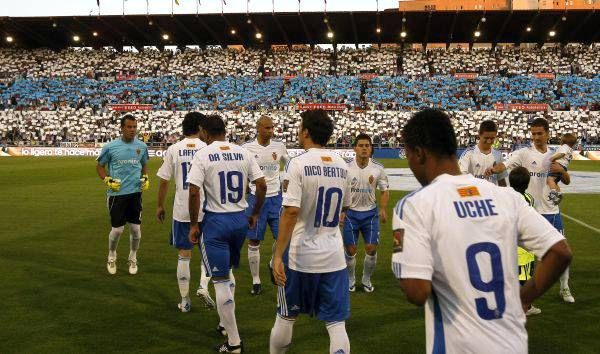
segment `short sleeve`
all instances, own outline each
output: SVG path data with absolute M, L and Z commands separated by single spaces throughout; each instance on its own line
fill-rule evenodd
M 202 153 L 197 153 L 194 157 L 186 182 L 197 186 L 202 187 L 204 183 L 205 177 L 205 165 L 203 164 Z
M 164 159 L 163 157 L 163 162 L 157 173 L 157 176 L 167 181 L 171 179 L 173 174 L 173 166 L 172 149 L 169 148 L 165 154 Z
M 380 170 L 380 174 L 378 182 L 378 189 L 382 191 L 384 191 L 388 190 L 389 186 L 388 178 L 384 168 L 381 168 Z
M 431 236 L 426 230 L 424 222 L 416 208 L 411 201 L 405 198 L 396 205 L 393 216 L 392 223 L 394 234 L 394 242 L 400 244 L 400 251 L 396 251 L 392 256 L 392 268 L 397 279 L 416 279 L 431 280 L 433 273 L 433 259 L 431 247 Z
M 470 161 L 470 157 L 472 156 L 472 152 L 470 151 L 466 151 L 461 154 L 461 155 L 458 162 L 459 162 L 460 171 L 464 174 L 466 174 L 470 173 L 469 169 Z
M 249 153 L 248 153 L 246 149 L 247 162 L 248 160 L 249 162 L 248 179 L 253 182 L 262 177 L 264 177 L 264 175 L 256 159 Z
M 103 146 L 103 147 L 100 154 L 97 159 L 98 164 L 104 166 L 108 163 L 110 162 L 110 158 L 111 158 L 110 154 L 110 150 L 108 144 L 107 144 Z
M 522 154 L 524 150 L 525 152 L 525 148 L 523 148 L 512 153 L 512 155 L 506 160 L 505 164 L 506 168 L 510 170 L 523 165 L 522 158 Z
M 283 182 L 283 200 L 282 205 L 286 206 L 299 207 L 301 206 L 302 190 L 302 178 L 301 169 L 298 165 L 298 159 L 294 159 L 288 163 L 286 171 L 285 178 Z
M 532 207 L 528 205 L 526 201 L 518 194 L 514 192 L 517 214 L 517 224 L 519 235 L 518 245 L 535 254 L 538 258 L 542 258 L 553 245 L 565 239 L 563 235 L 559 232 L 541 215 Z

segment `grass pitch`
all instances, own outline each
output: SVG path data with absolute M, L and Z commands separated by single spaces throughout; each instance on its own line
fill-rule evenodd
M 170 223 L 161 225 L 154 218 L 158 180 L 154 176 L 150 190 L 144 194 L 144 212 L 138 276 L 128 276 L 126 266 L 129 243 L 127 232 L 123 235 L 119 248 L 118 275 L 109 277 L 105 268 L 109 223 L 103 185 L 94 172 L 95 160 L 87 158 L 0 158 L 0 296 L 0 353 L 46 352 L 51 353 L 91 352 L 151 352 L 210 353 L 212 346 L 224 340 L 213 331 L 218 321 L 217 311 L 204 309 L 200 301 L 193 297 L 192 312 L 183 315 L 176 307 L 179 297 L 175 273 L 177 261 L 176 251 L 168 245 Z M 529 319 L 530 351 L 534 353 L 595 353 L 600 343 L 597 321 L 600 316 L 600 285 L 597 252 L 600 247 L 600 234 L 565 218 L 566 233 L 575 255 L 571 273 L 571 286 L 577 302 L 568 306 L 559 300 L 557 285 L 535 304 L 543 310 L 541 315 Z M 353 353 L 423 353 L 425 348 L 423 309 L 407 303 L 393 278 L 390 268 L 390 223 L 382 226 L 378 265 L 373 281 L 377 291 L 369 295 L 359 289 L 351 295 L 352 313 L 347 326 Z M 250 296 L 251 281 L 246 256 L 247 252 L 243 249 L 241 266 L 236 272 L 236 312 L 241 335 L 248 353 L 267 353 L 270 330 L 275 319 L 276 291 L 270 284 L 265 264 L 270 256 L 271 240 L 268 236 L 261 250 L 263 294 L 257 297 Z M 291 353 L 327 353 L 328 335 L 322 322 L 302 316 L 295 326 Z M 562 212 L 600 229 L 600 195 L 566 195 L 562 208 Z M 199 253 L 193 252 L 191 289 L 194 293 L 199 276 Z M 573 161 L 570 167 L 574 170 L 600 170 L 600 163 Z M 391 209 L 404 192 L 393 192 L 388 213 L 391 218 Z M 386 167 L 407 167 L 404 161 L 386 160 Z M 359 250 L 357 276 L 361 276 L 364 251 Z M 161 162 L 153 158 L 149 170 L 153 177 Z

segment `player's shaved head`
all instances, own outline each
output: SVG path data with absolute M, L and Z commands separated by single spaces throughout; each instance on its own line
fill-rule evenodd
M 257 139 L 260 144 L 265 145 L 269 144 L 270 140 L 274 134 L 274 127 L 272 119 L 268 115 L 263 115 L 257 120 L 256 124 L 257 134 Z

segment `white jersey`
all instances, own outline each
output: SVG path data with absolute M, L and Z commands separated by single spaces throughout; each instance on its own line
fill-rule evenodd
M 266 198 L 278 195 L 281 191 L 280 182 L 280 164 L 282 161 L 285 165 L 289 160 L 289 158 L 285 144 L 279 141 L 271 140 L 269 146 L 261 146 L 256 139 L 243 145 L 242 147 L 249 151 L 256 159 L 260 168 L 264 173 L 267 186 Z M 250 185 L 251 192 L 254 196 L 256 190 L 255 185 Z
M 243 212 L 247 207 L 245 196 L 248 180 L 253 182 L 264 176 L 253 156 L 246 150 L 237 145 L 222 141 L 215 141 L 197 153 L 192 162 L 192 166 L 188 176 L 188 182 L 204 189 L 206 202 L 204 208 L 205 212 L 222 213 Z
M 388 179 L 383 166 L 378 162 L 370 159 L 366 167 L 364 168 L 359 167 L 355 159 L 348 163 L 348 180 L 350 184 L 351 200 L 350 209 L 356 211 L 368 211 L 376 208 L 376 198 L 375 191 L 377 187 L 381 191 L 386 191 L 389 187 Z
M 566 169 L 567 169 L 569 164 L 573 157 L 573 148 L 566 144 L 562 144 L 556 151 L 555 154 L 561 153 L 565 154 L 565 156 L 555 161 Z
M 297 271 L 309 273 L 324 273 L 342 270 L 346 267 L 342 238 L 339 226 L 340 215 L 343 206 L 349 205 L 347 176 L 348 172 L 346 162 L 333 151 L 313 148 L 301 155 L 292 159 L 286 168 L 286 174 L 283 187 L 283 206 L 289 206 L 301 208 L 292 234 L 289 249 L 289 268 Z
M 512 153 L 504 165 L 509 169 L 513 169 L 520 166 L 525 167 L 530 172 L 530 180 L 527 192 L 533 196 L 535 201 L 535 209 L 542 214 L 557 214 L 560 212 L 558 206 L 548 200 L 550 189 L 547 183 L 547 179 L 550 166 L 550 158 L 556 152 L 548 146 L 547 153 L 540 153 L 534 146 L 529 146 L 518 150 Z
M 180 222 L 190 222 L 189 209 L 189 196 L 187 178 L 188 173 L 190 170 L 192 160 L 197 151 L 207 146 L 199 138 L 184 138 L 184 139 L 169 147 L 164 156 L 162 165 L 158 171 L 156 176 L 168 181 L 175 177 L 176 189 L 173 210 L 173 219 Z M 197 220 L 201 221 L 203 214 L 201 209 Z M 201 203 L 203 198 L 201 193 Z
M 446 174 L 438 177 L 428 186 L 410 194 L 397 203 L 394 211 L 393 222 L 395 249 L 392 258 L 392 266 L 395 276 L 402 279 L 421 279 L 432 281 L 432 294 L 426 303 L 426 348 L 428 353 L 437 352 L 444 348 L 446 353 L 526 353 L 528 349 L 525 325 L 526 319 L 521 305 L 517 266 L 517 245 L 529 250 L 541 258 L 555 244 L 565 238 L 554 227 L 524 201 L 523 197 L 511 189 L 499 187 L 470 175 L 451 176 Z
M 497 164 L 503 163 L 504 159 L 501 152 L 492 148 L 491 152 L 487 154 L 483 153 L 479 148 L 477 144 L 475 146 L 467 148 L 461 155 L 459 161 L 459 166 L 462 173 L 467 174 L 471 174 L 477 178 L 488 180 L 490 182 L 498 185 L 498 181 L 504 180 L 508 175 L 507 170 L 499 174 L 493 174 L 489 176 L 485 176 L 485 172 L 487 168 L 490 168 Z

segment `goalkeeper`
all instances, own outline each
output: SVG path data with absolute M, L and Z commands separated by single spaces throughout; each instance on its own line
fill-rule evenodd
M 130 239 L 130 251 L 128 259 L 129 271 L 131 275 L 137 274 L 138 267 L 136 254 L 140 244 L 141 234 L 142 192 L 149 188 L 149 181 L 147 173 L 148 151 L 146 144 L 136 138 L 137 130 L 137 123 L 134 115 L 128 114 L 121 118 L 121 137 L 104 145 L 98 158 L 96 168 L 98 175 L 107 187 L 107 206 L 109 210 L 112 228 L 109 234 L 109 249 L 107 267 L 109 274 L 116 274 L 117 247 L 120 237 L 124 230 L 125 223 L 129 223 Z
M 511 187 L 522 195 L 527 203 L 532 207 L 534 207 L 534 199 L 526 190 L 528 187 L 530 179 L 529 171 L 524 167 L 517 167 L 510 172 L 509 177 L 509 182 Z M 535 255 L 520 247 L 518 247 L 519 282 L 523 285 L 530 279 L 533 277 L 533 273 L 535 266 Z M 526 312 L 527 316 L 540 314 L 542 310 L 531 305 Z

